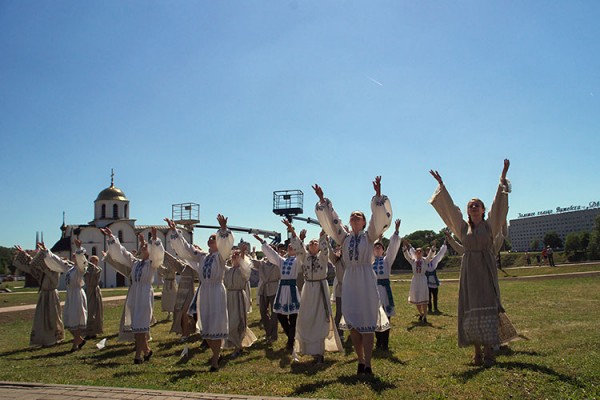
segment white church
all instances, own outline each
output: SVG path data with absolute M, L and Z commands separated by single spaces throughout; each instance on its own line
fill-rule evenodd
M 107 250 L 106 240 L 99 228 L 109 227 L 125 248 L 131 251 L 138 249 L 138 235 L 142 234 L 147 241 L 150 237 L 152 225 L 135 225 L 136 220 L 130 218 L 130 203 L 122 190 L 114 186 L 114 174 L 111 174 L 111 185 L 99 193 L 94 203 L 94 220 L 86 224 L 67 225 L 63 222 L 61 227 L 62 235 L 61 239 L 52 246 L 51 251 L 60 256 L 70 258 L 75 249 L 73 238 L 79 238 L 88 255 L 96 255 L 102 260 L 102 252 Z M 102 271 L 101 287 L 108 288 L 128 286 L 128 279 L 119 274 L 111 265 L 105 262 L 101 262 Z M 165 239 L 169 229 L 166 225 L 156 225 L 158 238 L 163 242 L 166 250 L 174 254 Z M 192 244 L 193 231 L 192 224 L 198 221 L 188 215 L 182 224 L 191 227 L 182 231 L 188 241 Z M 64 282 L 61 282 L 60 288 L 64 288 Z

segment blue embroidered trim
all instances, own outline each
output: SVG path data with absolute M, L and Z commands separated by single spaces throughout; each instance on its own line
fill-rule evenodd
M 143 261 L 138 261 L 135 266 L 133 271 L 134 275 L 133 277 L 135 282 L 140 282 L 142 277 L 144 265 L 144 261 L 142 260 Z
M 350 247 L 349 252 L 349 256 L 350 260 L 358 260 L 359 255 L 359 251 L 358 246 L 359 246 L 362 235 L 358 234 L 360 235 L 352 235 L 349 243 Z
M 209 254 L 205 259 L 204 261 L 202 273 L 203 273 L 203 278 L 206 279 L 211 279 L 212 267 L 215 254 Z
M 373 266 L 373 269 L 376 275 L 384 275 L 384 257 L 377 257 L 376 256 L 375 261 L 372 266 Z
M 284 260 L 284 261 L 281 272 L 282 275 L 290 275 L 291 273 L 292 267 L 294 262 L 296 258 L 295 256 L 291 256 Z

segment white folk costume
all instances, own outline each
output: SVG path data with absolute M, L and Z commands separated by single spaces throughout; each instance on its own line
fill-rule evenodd
M 257 270 L 259 275 L 259 280 L 257 288 L 257 295 L 262 324 L 265 331 L 266 338 L 272 341 L 276 341 L 278 337 L 277 329 L 278 327 L 277 316 L 273 309 L 275 298 L 279 284 L 280 276 L 280 270 L 278 266 L 270 262 L 266 259 L 260 260 L 252 259 L 252 268 Z
M 61 315 L 61 309 L 59 297 L 57 289 L 59 281 L 60 274 L 49 269 L 44 262 L 44 254 L 40 251 L 36 253 L 33 257 L 22 251 L 18 251 L 15 256 L 13 263 L 18 269 L 31 275 L 39 284 L 38 300 L 36 306 L 32 329 L 30 336 L 30 346 L 50 346 L 64 341 L 64 327 Z
M 390 225 L 392 216 L 391 205 L 387 196 L 374 196 L 371 204 L 372 216 L 367 229 L 357 234 L 347 231 L 341 220 L 333 208 L 329 198 L 322 203 L 318 202 L 316 206 L 316 215 L 324 231 L 338 243 L 342 245 L 342 258 L 345 268 L 342 298 L 342 319 L 340 323 L 340 328 L 348 330 L 353 329 L 361 333 L 372 333 L 378 331 L 384 331 L 390 328 L 389 321 L 381 305 L 377 287 L 377 279 L 372 267 L 373 259 L 373 244 Z
M 125 318 L 124 325 L 126 330 L 130 325 L 132 333 L 149 333 L 151 322 L 153 318 L 153 304 L 154 296 L 153 285 L 155 272 L 159 266 L 163 264 L 164 254 L 164 248 L 160 240 L 149 240 L 148 245 L 149 258 L 145 260 L 137 258 L 121 245 L 116 237 L 111 236 L 108 241 L 108 254 L 119 263 L 129 265 L 131 269 L 130 282 L 130 287 L 125 306 Z
M 295 340 L 297 316 L 300 308 L 300 294 L 297 285 L 297 279 L 300 269 L 298 265 L 298 260 L 296 256 L 282 257 L 272 248 L 267 243 L 263 241 L 261 248 L 268 260 L 279 268 L 281 277 L 277 291 L 273 307 L 273 311 L 277 313 L 277 317 L 287 337 L 287 343 L 286 347 L 290 350 L 293 349 Z
M 87 267 L 84 276 L 85 292 L 87 301 L 88 311 L 87 325 L 85 333 L 86 336 L 92 337 L 103 333 L 103 297 L 99 285 L 101 278 L 102 268 L 88 261 L 87 262 Z
M 189 318 L 188 313 L 188 309 L 194 298 L 195 289 L 194 286 L 194 282 L 198 275 L 197 276 L 196 270 L 186 263 L 179 260 L 166 251 L 163 267 L 170 269 L 173 269 L 181 275 L 177 287 L 177 291 L 173 311 L 173 322 L 170 331 L 171 332 L 179 334 L 183 334 L 182 327 L 182 320 L 185 318 Z
M 304 284 L 301 294 L 301 302 L 302 306 L 299 311 L 296 328 L 296 349 L 299 353 L 309 355 L 323 355 L 325 351 L 341 351 L 343 347 L 334 323 L 327 279 L 328 261 L 328 239 L 326 235 L 321 235 L 319 243 L 319 252 L 314 256 L 310 255 L 298 238 L 294 237 L 290 241 L 296 251 L 304 278 Z
M 255 335 L 248 326 L 247 319 L 247 311 L 250 300 L 245 289 L 250 277 L 251 269 L 251 263 L 249 258 L 245 257 L 240 262 L 240 267 L 230 267 L 225 271 L 223 280 L 227 293 L 227 306 L 229 330 L 229 335 L 224 345 L 225 348 L 231 348 L 240 349 L 243 347 L 250 347 L 257 339 Z
M 175 305 L 177 294 L 178 285 L 176 280 L 176 276 L 177 270 L 174 268 L 169 268 L 164 265 L 158 268 L 159 277 L 160 275 L 163 279 L 163 283 L 161 299 L 161 310 L 164 312 L 173 313 Z
M 464 247 L 464 254 L 462 258 L 459 292 L 458 313 L 458 338 L 459 346 L 478 345 L 494 346 L 500 344 L 499 327 L 499 313 L 503 310 L 501 305 L 497 274 L 494 241 L 506 220 L 508 209 L 508 194 L 510 189 L 501 182 L 486 220 L 481 221 L 477 226 L 473 227 L 463 219 L 460 209 L 454 204 L 450 195 L 443 184 L 437 187 L 430 201 L 444 222 L 459 239 Z
M 209 253 L 197 249 L 186 241 L 180 231 L 170 232 L 169 237 L 171 246 L 180 257 L 191 264 L 197 263 L 200 268 L 199 278 L 200 282 L 196 306 L 199 311 L 199 322 L 202 338 L 212 340 L 226 339 L 229 334 L 227 308 L 227 298 L 225 288 L 223 284 L 223 278 L 226 268 L 225 264 L 230 255 L 235 240 L 230 230 L 219 230 L 216 235 L 217 252 Z
M 373 269 L 377 278 L 377 285 L 381 302 L 387 316 L 390 317 L 395 315 L 395 305 L 390 283 L 390 277 L 391 269 L 401 245 L 401 241 L 397 231 L 390 238 L 387 250 L 386 255 L 381 257 L 376 257 L 373 265 Z
M 447 246 L 444 242 L 437 254 L 428 262 L 425 275 L 426 275 L 428 288 L 438 288 L 441 284 L 438 278 L 436 273 L 437 267 L 445 255 L 447 251 Z
M 419 258 L 415 255 L 415 251 L 413 247 L 404 248 L 403 253 L 405 258 L 411 266 L 413 275 L 411 281 L 408 298 L 408 302 L 415 305 L 428 304 L 429 302 L 429 289 L 427 281 L 426 273 L 430 267 L 433 254 L 431 250 L 426 258 L 423 257 Z
M 76 255 L 77 262 L 74 264 L 62 259 L 54 254 L 49 250 L 44 251 L 45 256 L 44 260 L 49 269 L 61 273 L 65 273 L 66 297 L 63 313 L 63 320 L 65 328 L 72 330 L 85 330 L 87 326 L 87 301 L 83 287 L 83 276 L 85 272 L 86 262 L 83 249 L 78 249 Z
M 264 242 L 261 247 L 263 252 L 269 261 L 277 266 L 280 270 L 280 274 L 281 278 L 279 284 L 273 309 L 276 313 L 286 315 L 298 313 L 300 306 L 300 294 L 297 287 L 297 283 L 296 279 L 299 271 L 297 256 L 284 257 L 280 256 L 276 251 Z
M 127 311 L 127 305 L 128 299 L 130 295 L 131 289 L 131 284 L 128 288 L 124 305 L 120 320 L 118 342 L 134 342 L 134 337 L 133 333 L 131 329 L 131 325 L 125 326 L 126 315 Z M 114 259 L 107 253 L 102 261 L 108 263 L 120 274 L 129 280 L 131 273 L 131 265 L 127 264 L 123 264 Z M 148 339 L 150 339 L 149 332 L 148 334 Z

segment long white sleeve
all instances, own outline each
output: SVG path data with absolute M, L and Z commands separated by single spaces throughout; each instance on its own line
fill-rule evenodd
M 436 269 L 439 263 L 443 258 L 444 257 L 447 250 L 447 245 L 443 244 L 438 252 L 433 258 L 427 265 L 426 270 L 428 271 L 432 271 Z
M 157 240 L 152 240 L 148 242 L 148 246 L 149 258 L 151 261 L 151 267 L 156 269 L 162 265 L 164 261 L 164 257 L 165 251 L 164 247 L 160 239 L 155 239 Z
M 107 252 L 111 257 L 114 260 L 118 263 L 130 266 L 131 267 L 137 259 L 124 247 L 120 243 L 118 239 L 113 234 L 108 240 Z
M 168 235 L 170 247 L 176 252 L 177 256 L 186 261 L 191 265 L 201 264 L 203 260 L 207 253 L 199 250 L 189 243 L 187 241 L 182 235 L 180 230 L 174 231 L 170 231 Z
M 86 250 L 82 247 L 81 247 L 75 251 L 75 265 L 78 270 L 83 274 L 86 271 L 88 262 L 86 256 L 85 257 Z
M 337 213 L 333 208 L 331 201 L 329 199 L 325 198 L 323 202 L 317 202 L 315 209 L 316 216 L 322 228 L 328 236 L 332 237 L 335 242 L 341 245 L 348 234 Z
M 268 261 L 277 266 L 278 266 L 280 269 L 283 264 L 284 260 L 283 256 L 282 258 L 274 249 L 272 249 L 266 242 L 262 244 L 261 248 L 264 254 Z
M 391 203 L 388 197 L 384 195 L 379 196 L 373 196 L 371 203 L 371 210 L 372 214 L 368 225 L 367 232 L 370 241 L 373 243 L 387 230 L 391 223 L 392 219 L 392 212 Z
M 231 254 L 234 241 L 234 237 L 231 231 L 227 229 L 228 230 L 219 229 L 216 235 L 216 241 L 218 252 L 223 262 L 229 258 Z
M 46 250 L 44 253 L 44 261 L 48 268 L 53 271 L 61 273 L 67 272 L 71 267 L 67 262 L 54 254 L 50 250 Z

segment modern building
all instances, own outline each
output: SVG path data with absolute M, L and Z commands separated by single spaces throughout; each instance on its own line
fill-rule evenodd
M 88 255 L 96 255 L 102 259 L 102 252 L 107 250 L 106 240 L 100 228 L 108 227 L 119 240 L 124 247 L 130 251 L 138 248 L 138 235 L 142 235 L 147 241 L 150 237 L 153 225 L 135 225 L 136 220 L 130 218 L 130 203 L 122 190 L 114 186 L 114 174 L 111 174 L 111 185 L 99 193 L 94 203 L 94 219 L 86 224 L 66 225 L 64 221 L 61 227 L 62 235 L 60 240 L 52 246 L 51 251 L 61 256 L 70 258 L 74 250 L 73 238 L 79 238 Z M 128 279 L 119 274 L 107 262 L 102 262 L 101 265 L 103 269 L 101 283 L 102 287 L 128 286 Z M 165 239 L 169 229 L 166 225 L 157 226 L 157 237 L 162 240 L 166 250 L 173 253 Z M 182 229 L 187 240 L 192 243 L 193 230 Z M 64 288 L 64 282 L 61 282 L 61 287 Z
M 600 214 L 600 201 L 592 201 L 586 206 L 572 206 L 564 208 L 558 207 L 554 210 L 549 210 L 519 214 L 519 218 L 510 220 L 508 235 L 513 251 L 517 251 L 540 250 L 530 248 L 531 243 L 537 239 L 541 245 L 546 234 L 550 232 L 556 232 L 564 243 L 566 238 L 570 233 L 587 232 L 592 231 L 595 226 L 595 220 Z

